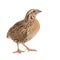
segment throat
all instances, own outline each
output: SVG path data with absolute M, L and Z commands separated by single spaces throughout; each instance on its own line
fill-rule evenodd
M 25 18 L 27 20 L 35 20 L 36 19 L 36 15 L 30 14 L 28 15 L 26 15 Z
M 35 16 L 30 16 L 29 18 L 30 20 L 34 20 L 35 18 Z

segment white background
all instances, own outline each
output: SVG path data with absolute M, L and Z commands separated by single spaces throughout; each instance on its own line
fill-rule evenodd
M 60 60 L 60 1 L 58 0 L 0 0 L 0 60 Z M 39 14 L 38 13 L 37 18 L 40 23 L 41 27 L 37 35 L 30 41 L 25 44 L 31 48 L 33 48 L 37 49 L 37 52 L 27 52 L 27 51 L 23 53 L 19 54 L 16 53 L 16 54 L 11 53 L 17 49 L 16 43 L 11 40 L 12 39 L 7 39 L 6 37 L 8 29 L 15 23 L 18 21 L 22 20 L 25 16 L 25 14 L 26 14 L 28 10 L 29 10 L 33 8 L 38 9 L 42 11 L 43 12 Z M 20 49 L 25 50 L 25 48 L 21 45 L 20 44 Z

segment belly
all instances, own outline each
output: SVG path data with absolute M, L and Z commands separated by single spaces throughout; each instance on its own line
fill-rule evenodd
M 33 25 L 29 27 L 27 31 L 28 31 L 27 34 L 27 40 L 29 40 L 33 38 L 36 34 L 38 31 L 40 27 L 40 25 L 38 21 L 36 19 L 33 24 L 31 24 Z

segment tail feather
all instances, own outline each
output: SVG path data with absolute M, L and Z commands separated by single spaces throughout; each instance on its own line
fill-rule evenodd
M 7 36 L 7 38 L 11 37 L 9 36 L 10 34 L 8 31 Z

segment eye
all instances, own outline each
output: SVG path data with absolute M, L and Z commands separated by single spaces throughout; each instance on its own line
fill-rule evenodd
M 33 11 L 34 13 L 36 12 L 34 11 Z

